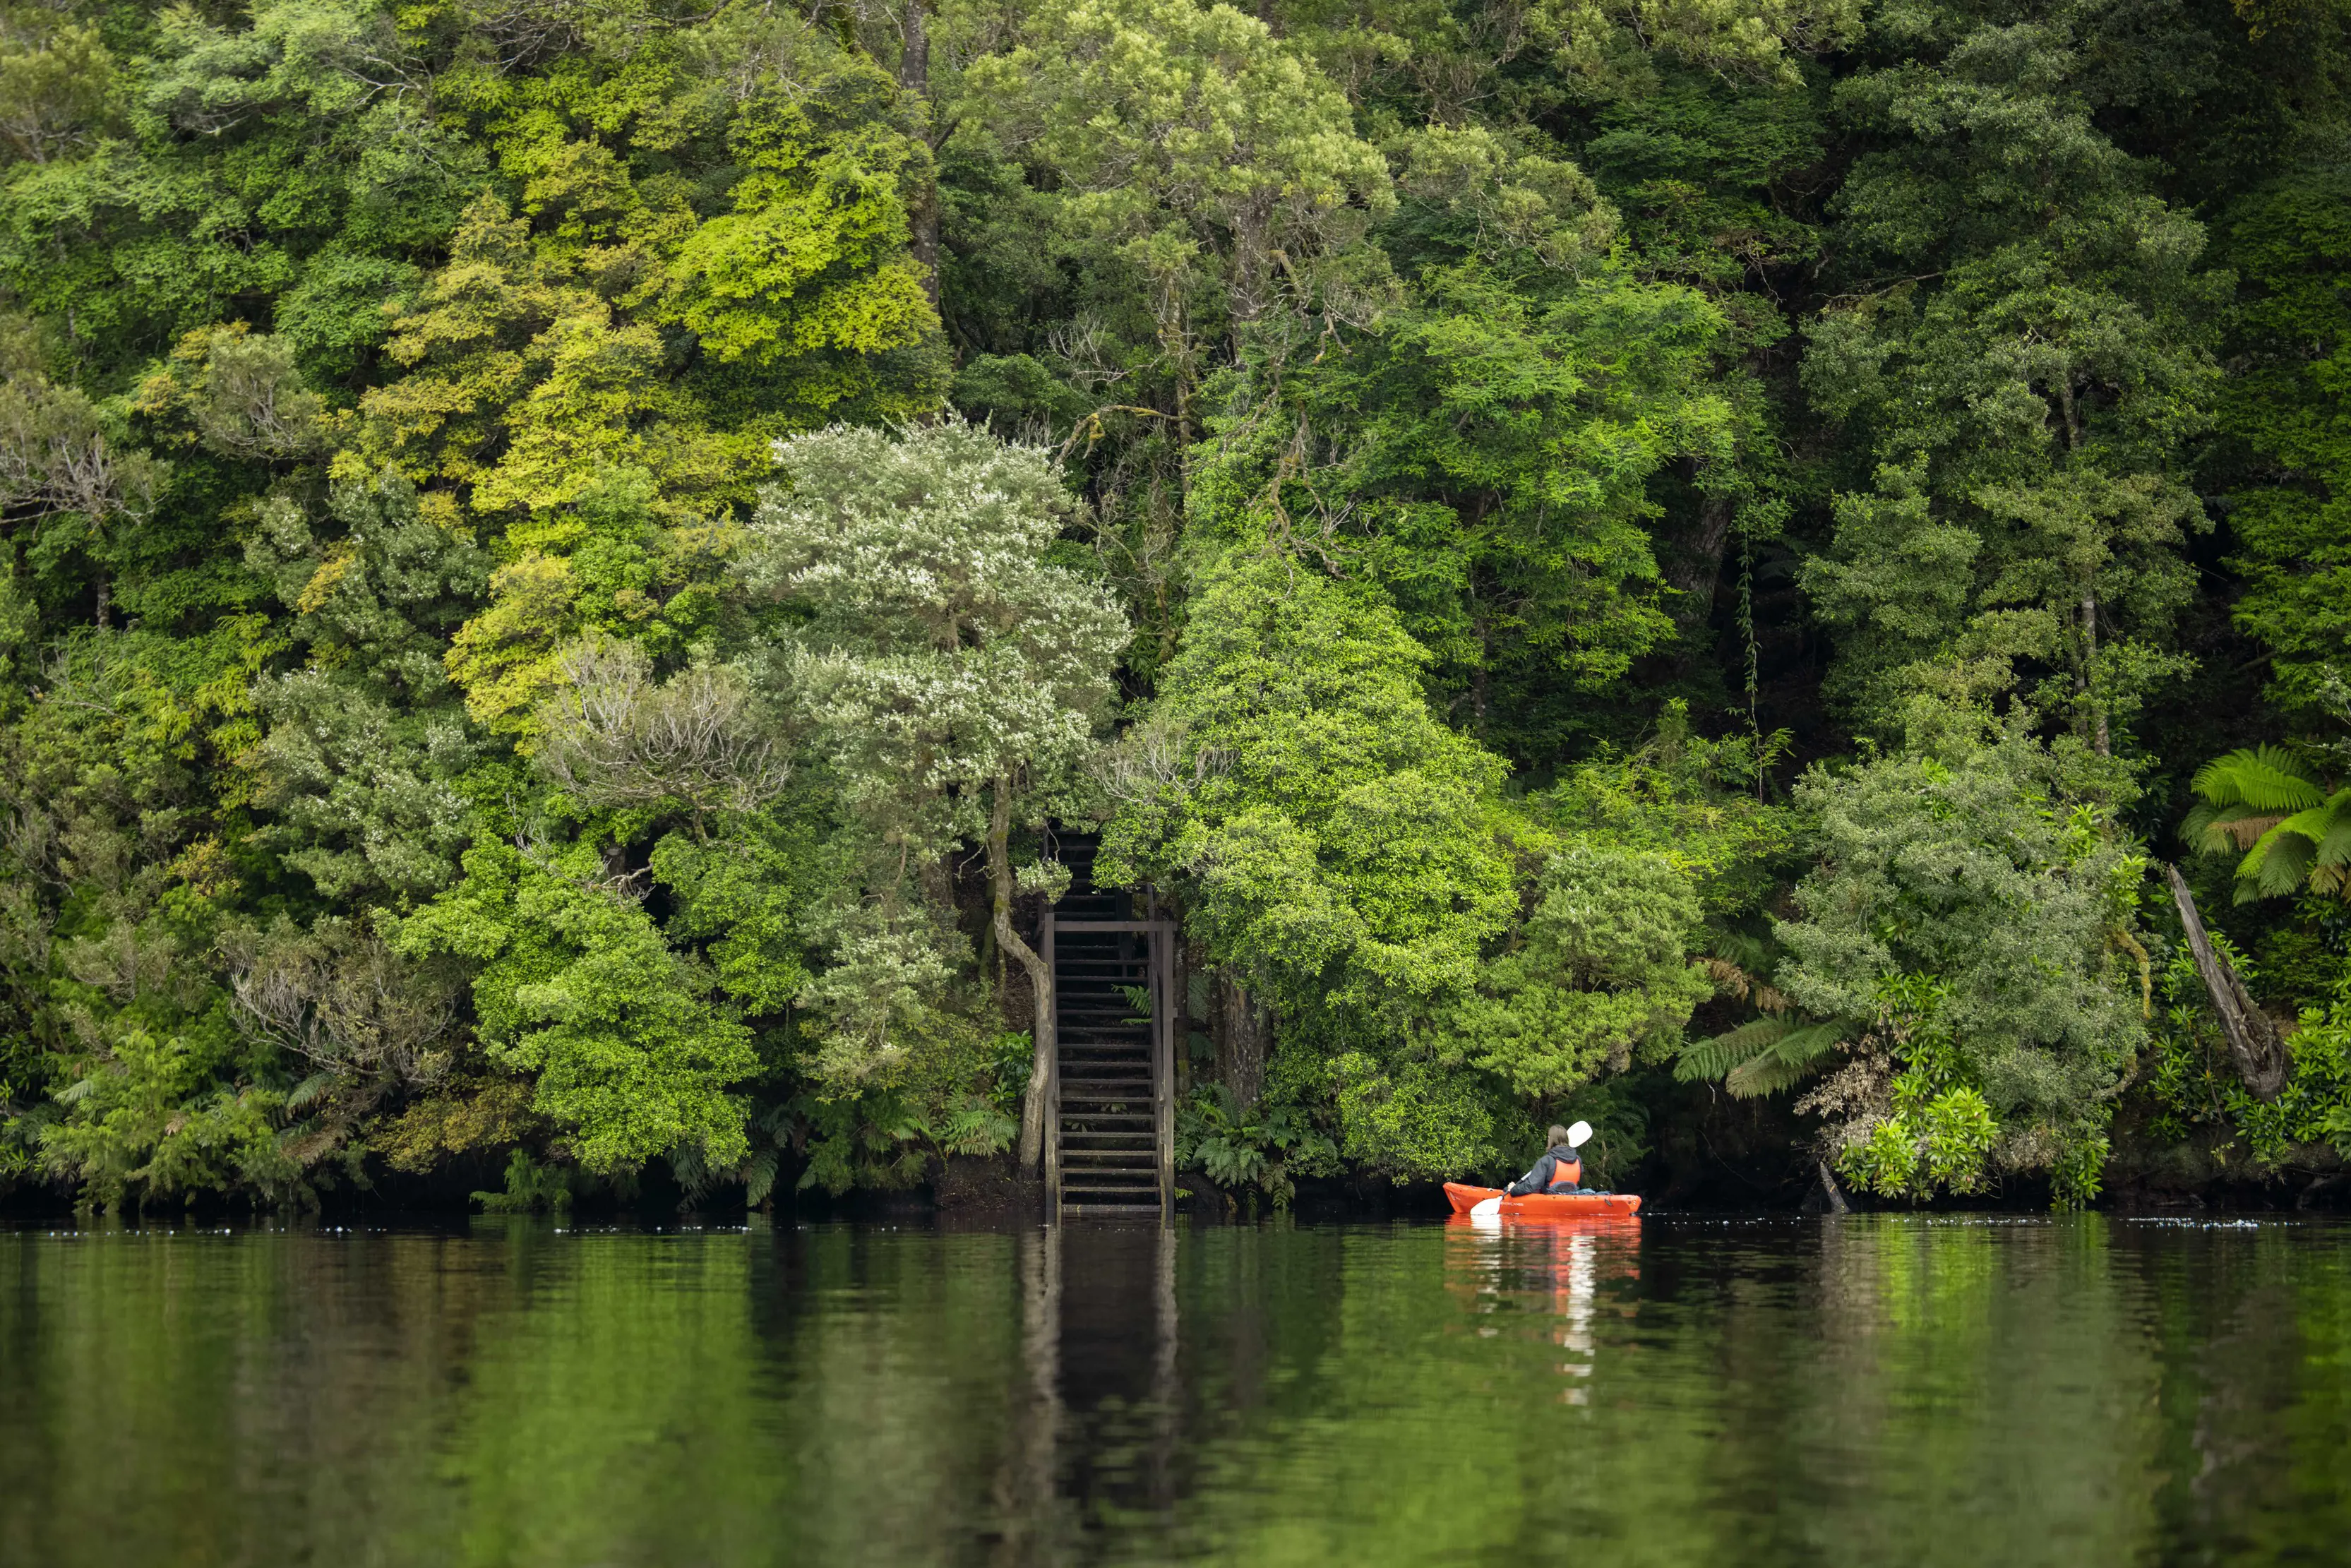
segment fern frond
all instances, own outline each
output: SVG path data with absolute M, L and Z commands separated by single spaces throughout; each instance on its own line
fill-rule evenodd
M 1734 1098 L 1744 1099 L 1761 1098 L 1793 1086 L 1807 1075 L 1810 1068 L 1802 1064 L 1783 1062 L 1765 1054 L 1742 1064 L 1726 1076 L 1725 1088 Z
M 752 1155 L 742 1168 L 745 1181 L 747 1205 L 755 1207 L 766 1200 L 773 1189 L 778 1171 L 779 1162 L 778 1151 L 772 1147 L 760 1150 Z
M 1683 1049 L 1675 1065 L 1675 1076 L 1680 1082 L 1719 1079 L 1769 1048 L 1794 1027 L 1784 1019 L 1766 1017 L 1755 1019 L 1722 1034 L 1687 1043 Z
M 2244 834 L 2258 825 L 2263 829 L 2245 851 L 2236 871 L 2236 903 L 2290 894 L 2306 883 L 2325 893 L 2343 884 L 2343 869 L 2351 865 L 2351 789 L 2338 789 L 2330 796 L 2320 795 L 2315 785 L 2304 783 L 2302 802 L 2289 811 L 2278 808 L 2260 816 L 2248 810 L 2219 809 L 2191 812 L 2188 826 L 2198 829 L 2199 846 L 2215 849 L 2231 841 L 2242 845 Z M 2221 762 L 2250 755 L 2238 752 Z
M 1712 956 L 1750 975 L 1765 972 L 1771 967 L 1772 956 L 1770 943 L 1761 937 L 1736 929 L 1723 929 L 1711 932 L 1708 949 Z
M 2248 872 L 2263 897 L 2289 895 L 2299 887 L 2313 858 L 2311 843 L 2299 836 L 2285 836 L 2271 839 L 2266 836 L 2240 873 L 2241 878 Z
M 1821 1058 L 1834 1049 L 1844 1035 L 1841 1026 L 1831 1022 L 1786 1029 L 1761 1051 L 1726 1075 L 1726 1088 L 1736 1098 L 1758 1098 L 1790 1087 L 1810 1074 Z
M 1718 992 L 1740 1000 L 1745 1000 L 1757 982 L 1739 964 L 1719 957 L 1708 957 L 1701 960 L 1701 967 L 1716 986 Z
M 2318 837 L 2315 857 L 2316 864 L 2323 867 L 2341 867 L 2351 863 L 2351 789 L 2337 794 L 2328 804 L 2333 815 L 2332 821 Z
M 672 1173 L 682 1191 L 681 1209 L 699 1201 L 710 1189 L 716 1173 L 710 1171 L 703 1147 L 697 1144 L 678 1147 L 670 1155 Z
M 2262 836 L 2285 819 L 2283 813 L 2253 811 L 2241 807 L 2218 808 L 2201 802 L 2190 810 L 2182 826 L 2182 838 L 2199 852 L 2212 853 L 2246 852 Z
M 2294 812 L 2321 803 L 2325 797 L 2304 761 L 2283 747 L 2265 745 L 2234 751 L 2205 764 L 2195 775 L 2190 785 L 2213 808 L 2239 807 L 2263 813 Z
M 313 1073 L 300 1082 L 288 1092 L 285 1103 L 287 1111 L 298 1110 L 319 1099 L 334 1082 L 336 1074 L 329 1070 Z

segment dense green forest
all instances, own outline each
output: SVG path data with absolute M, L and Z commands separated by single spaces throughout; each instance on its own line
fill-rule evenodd
M 1742 1190 L 2085 1203 L 2128 1186 L 2307 1188 L 2351 1153 L 2351 10 L 2339 0 L 819 0 L 805 9 L 643 0 L 4 0 L 0 59 L 0 1180 L 20 1203 L 298 1205 L 490 1187 L 501 1206 L 672 1186 L 690 1204 L 917 1186 L 952 1155 L 1034 1160 L 1034 936 L 1070 834 L 1100 835 L 1099 879 L 1145 889 L 1185 922 L 1183 1163 L 1236 1196 L 1516 1170 L 1556 1116 L 1592 1119 L 1606 1180 L 1730 1172 Z

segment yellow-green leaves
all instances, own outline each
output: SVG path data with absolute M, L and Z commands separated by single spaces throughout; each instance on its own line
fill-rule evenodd
M 338 459 L 339 474 L 391 462 L 422 484 L 446 486 L 479 514 L 524 515 L 576 502 L 609 465 L 630 465 L 650 473 L 672 507 L 687 508 L 745 472 L 668 374 L 662 345 L 652 328 L 630 322 L 494 195 L 475 201 L 453 241 L 450 261 L 397 316 L 386 352 L 409 372 L 364 396 L 357 445 Z
M 305 384 L 295 362 L 293 345 L 281 337 L 252 333 L 244 322 L 188 334 L 174 350 L 168 366 L 141 384 L 135 410 L 152 419 L 187 425 L 191 434 L 216 452 L 231 457 L 283 462 L 319 455 L 325 444 L 326 403 Z
M 1401 139 L 1396 186 L 1401 198 L 1442 211 L 1460 227 L 1464 250 L 1506 267 L 1524 256 L 1542 266 L 1568 269 L 1606 256 L 1620 227 L 1618 215 L 1583 171 L 1570 162 L 1517 152 L 1501 137 L 1484 128 L 1431 126 Z
M 935 338 L 937 322 L 909 256 L 901 181 L 928 152 L 902 129 L 894 85 L 872 66 L 799 41 L 818 64 L 812 80 L 720 93 L 707 73 L 726 62 L 666 46 L 611 61 L 574 57 L 544 77 L 465 82 L 522 194 L 519 209 L 487 193 L 467 210 L 446 261 L 395 314 L 386 352 L 406 373 L 365 393 L 342 474 L 390 464 L 485 525 L 501 559 L 487 609 L 455 637 L 447 662 L 475 718 L 493 728 L 528 736 L 533 710 L 557 687 L 556 651 L 586 630 L 628 636 L 665 657 L 709 617 L 738 507 L 768 461 L 768 441 L 852 405 L 867 413 L 914 413 L 929 402 L 921 364 L 904 356 Z
M 15 158 L 40 164 L 88 142 L 95 131 L 120 113 L 113 61 L 98 27 L 75 21 L 45 7 L 11 8 L 0 24 L 0 148 Z
M 477 721 L 496 729 L 520 730 L 528 726 L 532 710 L 553 692 L 559 681 L 557 656 L 559 646 L 578 626 L 572 612 L 577 595 L 569 562 L 533 552 L 495 572 L 489 581 L 493 606 L 458 630 L 446 656 L 451 677 L 465 691 L 468 710 Z
M 740 113 L 732 140 L 747 172 L 735 191 L 734 210 L 704 222 L 679 245 L 662 284 L 661 314 L 697 333 L 705 352 L 720 361 L 747 360 L 760 366 L 824 350 L 872 354 L 911 345 L 935 330 L 935 319 L 907 247 L 909 230 L 901 182 L 928 159 L 922 143 L 885 124 L 887 79 L 875 73 L 855 82 L 877 120 L 827 139 L 802 105 L 761 102 Z
M 1597 89 L 1627 96 L 1656 88 L 1656 76 L 1647 56 L 1658 53 L 1727 76 L 1792 84 L 1801 80 L 1800 57 L 1846 47 L 1861 36 L 1864 8 L 1859 0 L 1580 0 L 1557 13 L 1559 62 Z

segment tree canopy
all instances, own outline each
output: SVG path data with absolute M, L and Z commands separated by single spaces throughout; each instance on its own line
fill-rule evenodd
M 2111 1173 L 2188 1167 L 2243 1130 L 2264 1180 L 2322 1168 L 2351 1116 L 2331 1044 L 2345 988 L 2351 459 L 2351 11 L 2144 0 L 1467 5 L 1416 0 L 752 5 L 0 0 L 0 1189 L 94 1204 L 327 1203 L 374 1184 L 458 1196 L 511 1171 L 515 1205 L 676 1188 L 689 1204 L 921 1183 L 955 1157 L 1037 1157 L 1051 1020 L 1040 925 L 1077 863 L 1179 925 L 1179 1155 L 1224 1187 L 1490 1176 L 1521 1166 L 1555 1116 L 1602 1127 L 1594 1167 L 1674 1191 L 1976 1193 L 2091 1202 Z

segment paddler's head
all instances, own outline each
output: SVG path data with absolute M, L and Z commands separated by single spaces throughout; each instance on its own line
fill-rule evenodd
M 1574 1157 L 1569 1131 L 1565 1126 L 1554 1124 L 1549 1128 L 1547 1137 L 1548 1146 L 1567 1157 Z

